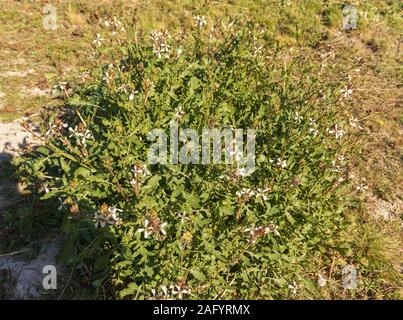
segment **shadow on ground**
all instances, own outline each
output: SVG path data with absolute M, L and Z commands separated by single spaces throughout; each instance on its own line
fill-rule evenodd
M 24 191 L 18 179 L 12 153 L 2 152 L 0 156 L 0 299 L 40 299 L 47 294 L 43 287 L 43 280 L 47 274 L 42 272 L 47 265 L 55 266 L 57 271 L 62 269 L 58 267 L 57 258 L 62 242 L 58 229 L 59 224 L 57 220 L 52 219 L 50 224 L 47 218 L 52 216 L 52 210 L 44 203 L 32 195 Z M 53 217 L 57 216 L 54 209 Z

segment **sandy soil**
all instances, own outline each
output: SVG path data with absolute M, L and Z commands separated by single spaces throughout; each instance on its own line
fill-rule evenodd
M 43 285 L 43 280 L 47 274 L 43 272 L 45 266 L 51 265 L 56 267 L 56 271 L 62 270 L 57 266 L 56 257 L 59 251 L 60 243 L 60 239 L 53 238 L 43 245 L 38 256 L 30 261 L 26 261 L 21 259 L 15 258 L 9 255 L 3 256 L 0 255 L 0 272 L 6 272 L 7 279 L 4 284 L 2 289 L 8 291 L 9 298 L 14 299 L 39 299 L 44 292 Z
M 0 255 L 0 291 L 6 291 L 10 299 L 39 299 L 43 293 L 43 278 L 47 275 L 43 273 L 43 268 L 48 265 L 56 266 L 56 256 L 59 251 L 60 245 L 60 239 L 53 238 L 45 240 L 45 244 L 41 248 L 40 252 L 33 260 L 28 260 L 20 258 L 21 254 L 9 253 Z M 9 123 L 0 123 L 0 162 L 4 161 L 8 161 L 13 157 L 19 155 L 24 147 L 38 142 L 31 133 L 27 132 L 21 125 L 19 120 Z M 9 186 L 0 184 L 0 215 L 1 213 L 1 208 L 5 206 L 9 200 L 4 192 Z M 6 281 L 1 281 L 4 276 Z

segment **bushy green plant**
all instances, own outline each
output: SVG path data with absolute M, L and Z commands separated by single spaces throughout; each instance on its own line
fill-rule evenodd
M 286 298 L 299 292 L 315 290 L 315 260 L 324 258 L 329 251 L 339 249 L 344 245 L 335 240 L 343 225 L 345 198 L 341 173 L 343 148 L 341 142 L 348 138 L 337 119 L 337 109 L 340 104 L 340 84 L 325 83 L 322 79 L 324 65 L 317 65 L 292 53 L 279 55 L 276 43 L 263 31 L 250 23 L 221 27 L 210 32 L 198 20 L 198 26 L 191 32 L 171 37 L 165 33 L 154 33 L 151 37 L 139 33 L 116 62 L 94 71 L 92 84 L 78 86 L 68 100 L 69 110 L 60 117 L 52 116 L 50 125 L 43 128 L 45 143 L 21 163 L 20 171 L 33 191 L 41 190 L 43 199 L 54 199 L 65 218 L 62 228 L 68 239 L 64 251 L 64 261 L 89 268 L 95 286 L 107 285 L 120 298 Z M 154 128 L 168 129 L 171 120 L 178 120 L 180 129 L 229 128 L 256 129 L 256 172 L 244 177 L 234 165 L 148 164 L 147 152 L 152 142 L 147 140 L 147 134 Z

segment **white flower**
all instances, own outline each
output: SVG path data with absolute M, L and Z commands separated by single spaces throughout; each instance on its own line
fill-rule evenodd
M 346 85 L 343 90 L 342 88 L 340 91 L 340 93 L 342 93 L 344 98 L 349 98 L 350 96 L 353 92 L 353 90 L 352 89 L 348 89 Z
M 62 128 L 67 128 L 68 126 L 69 125 L 62 122 L 61 121 L 59 125 L 49 123 L 50 128 L 46 131 L 45 135 L 47 136 L 54 135 L 57 131 L 58 130 Z
M 317 123 L 316 125 L 316 120 L 312 118 L 309 118 L 309 122 L 310 126 L 316 127 Z
M 333 160 L 332 163 L 332 169 L 330 169 L 334 172 L 339 172 L 341 170 L 341 166 L 337 164 L 335 160 Z
M 59 197 L 58 198 L 59 203 L 60 201 L 60 205 L 57 209 L 58 211 L 62 210 L 66 210 L 67 208 L 65 205 L 63 200 Z
M 312 135 L 313 133 L 314 138 L 315 137 L 319 134 L 319 131 L 315 128 L 310 128 L 309 131 Z
M 356 185 L 356 190 L 359 191 L 363 191 L 368 190 L 368 186 L 363 183 L 359 184 L 357 187 Z
M 137 182 L 134 178 L 129 182 L 132 187 L 135 187 L 137 184 Z
M 129 96 L 129 101 L 133 101 L 134 99 L 135 94 L 139 92 L 137 91 L 132 91 L 130 95 Z
M 85 81 L 90 78 L 90 72 L 86 71 L 85 71 L 81 73 L 78 77 L 80 80 L 84 82 Z
M 354 128 L 357 128 L 361 130 L 364 128 L 357 122 L 360 120 L 358 120 L 353 117 L 351 117 L 349 121 L 350 126 Z
M 111 80 L 111 77 L 108 71 L 105 71 L 104 75 L 102 79 L 104 81 L 109 85 Z
M 339 155 L 336 160 L 333 160 L 332 163 L 332 171 L 337 172 L 341 171 L 342 167 L 347 163 L 347 161 L 344 155 Z
M 293 280 L 293 284 L 289 284 L 288 287 L 290 289 L 291 289 L 293 294 L 296 294 L 297 293 L 297 289 L 298 287 L 294 281 Z
M 280 168 L 285 168 L 287 167 L 287 163 L 286 160 L 281 160 L 283 159 L 279 158 L 277 160 L 277 166 L 282 167 Z
M 256 189 L 256 191 L 252 190 L 248 188 L 242 188 L 241 190 L 236 192 L 236 196 L 239 198 L 246 196 L 249 198 L 253 196 L 260 197 L 265 201 L 268 199 L 265 194 L 271 190 L 268 188 L 265 189 L 261 188 Z
M 154 48 L 154 52 L 157 56 L 159 58 L 164 57 L 169 59 L 170 47 L 168 44 L 164 43 L 160 43 L 159 46 L 158 46 Z
M 147 219 L 145 219 L 144 224 L 144 228 L 140 228 L 136 231 L 138 232 L 141 233 L 144 233 L 144 237 L 147 239 L 149 236 L 153 231 L 154 230 L 150 227 L 149 226 L 149 220 Z
M 178 298 L 181 299 L 182 299 L 183 295 L 186 295 L 190 293 L 190 289 L 185 289 L 181 288 L 177 285 L 170 285 L 171 293 L 172 296 L 174 296 L 178 295 Z
M 171 292 L 173 296 L 179 293 L 180 291 L 180 287 L 176 285 L 177 286 L 171 285 L 169 287 L 171 290 Z
M 167 225 L 167 223 L 165 222 L 161 224 L 160 227 L 160 232 L 165 235 L 166 235 L 166 231 L 165 228 Z
M 74 129 L 70 127 L 68 129 L 70 133 L 69 137 L 74 137 L 79 141 L 80 141 L 82 145 L 86 146 L 86 140 L 89 139 L 93 139 L 93 137 L 90 131 L 87 128 L 84 132 L 80 132 L 77 125 L 76 127 L 75 125 Z
M 40 189 L 40 191 L 42 191 L 46 193 L 49 193 L 50 191 L 50 190 L 47 186 L 46 184 L 43 184 Z
M 125 28 L 123 27 L 121 22 L 115 17 L 114 16 L 113 20 L 109 21 L 105 21 L 104 24 L 106 28 L 110 28 L 112 29 L 111 33 L 112 35 L 116 35 L 118 32 L 119 31 L 125 31 Z
M 132 171 L 134 174 L 135 178 L 136 178 L 140 175 L 146 176 L 151 173 L 148 170 L 146 165 L 142 165 L 138 164 L 140 165 L 134 165 L 134 169 L 132 169 Z
M 247 188 L 242 188 L 241 190 L 236 192 L 236 195 L 240 198 L 245 195 L 249 197 L 254 195 L 256 193 L 252 190 Z
M 173 298 L 177 295 L 178 299 L 182 299 L 183 295 L 188 295 L 191 293 L 191 289 L 183 288 L 182 288 L 178 285 L 170 285 L 168 289 L 167 286 L 163 285 L 162 284 L 159 288 L 159 292 L 155 289 L 151 289 L 151 293 L 153 298 L 156 299 L 168 299 L 172 297 Z
M 82 136 L 81 143 L 85 146 L 86 144 L 86 140 L 89 139 L 93 139 L 93 137 L 90 131 L 89 130 L 85 130 L 85 131 Z
M 345 162 L 345 160 L 346 160 L 344 155 L 339 155 L 337 158 L 337 160 L 341 162 Z
M 205 16 L 201 16 L 199 15 L 194 18 L 196 21 L 196 25 L 197 27 L 202 28 L 203 26 L 207 24 L 206 19 L 206 17 Z
M 130 88 L 131 87 L 127 84 L 124 84 L 120 86 L 117 89 L 119 92 L 128 93 Z
M 95 218 L 95 226 L 103 228 L 108 225 L 120 224 L 123 221 L 118 217 L 118 212 L 122 212 L 124 211 L 115 207 L 117 206 L 112 206 L 108 208 L 108 214 L 105 214 L 101 212 L 96 212 L 94 216 Z
M 54 85 L 53 88 L 54 89 L 60 92 L 64 92 L 64 94 L 67 90 L 68 84 L 68 82 L 58 82 L 58 84 Z
M 247 241 L 250 243 L 255 243 L 257 238 L 256 238 L 255 234 L 259 229 L 260 228 L 256 228 L 253 226 L 249 227 L 251 228 L 246 228 L 245 227 L 244 232 L 246 232 L 250 233 L 250 237 L 252 237 Z
M 187 216 L 186 218 L 186 212 L 183 212 L 181 216 L 181 220 L 180 218 L 181 224 L 184 224 L 185 222 L 188 218 Z
M 180 120 L 183 116 L 184 114 L 185 116 L 185 113 L 182 107 L 180 107 L 176 109 L 175 114 L 175 118 L 176 120 Z
M 52 135 L 56 132 L 53 130 L 57 128 L 57 126 L 55 125 L 51 125 L 48 131 L 46 131 L 45 135 L 47 136 Z
M 70 135 L 70 137 L 77 136 L 79 134 L 77 124 L 74 128 L 74 129 L 71 127 L 68 128 L 68 130 L 70 133 L 69 137 Z
M 162 57 L 169 58 L 170 51 L 170 47 L 165 40 L 171 36 L 166 32 L 163 33 L 159 31 L 152 31 L 150 35 L 153 42 L 153 51 L 159 59 L 160 58 Z
M 162 287 L 161 285 L 161 289 L 163 293 L 164 297 L 168 298 L 169 296 L 167 289 L 167 287 L 163 285 Z
M 264 194 L 270 191 L 270 189 L 268 188 L 262 189 L 264 188 L 258 188 L 255 193 L 256 197 L 261 197 L 265 202 L 268 199 L 266 195 Z
M 123 210 L 119 209 L 114 206 L 112 206 L 108 208 L 108 212 L 110 213 L 110 219 L 114 222 L 119 222 L 122 220 L 119 217 L 119 212 L 123 212 Z
M 257 227 L 251 226 L 250 228 L 246 228 L 245 227 L 244 232 L 248 232 L 250 234 L 250 238 L 248 242 L 253 244 L 256 243 L 257 239 L 269 233 L 274 233 L 274 235 L 279 236 L 280 234 L 278 231 L 278 227 L 274 224 L 272 222 L 266 227 Z
M 319 133 L 315 119 L 311 118 L 309 118 L 309 123 L 310 129 L 309 127 L 309 132 L 313 134 L 314 137 L 316 137 Z
M 319 287 L 323 287 L 326 286 L 327 282 L 327 280 L 326 279 L 321 276 L 323 275 L 319 275 L 317 282 Z
M 246 175 L 246 173 L 247 173 L 245 168 L 238 168 L 236 172 L 237 177 L 238 176 L 241 176 L 242 177 Z
M 303 119 L 303 118 L 297 111 L 295 114 L 295 122 L 296 120 L 299 125 Z
M 309 132 L 315 137 L 319 134 L 319 130 L 318 132 L 317 127 L 316 121 L 312 118 L 309 118 L 309 126 L 310 124 Z
M 253 56 L 256 56 L 261 54 L 263 49 L 263 45 L 258 45 L 260 46 L 256 46 L 254 47 Z
M 165 228 L 167 225 L 167 223 L 166 222 L 162 223 L 157 226 L 150 225 L 150 221 L 147 219 L 145 219 L 144 224 L 144 228 L 140 228 L 136 231 L 143 234 L 144 232 L 144 236 L 147 240 L 151 234 L 160 232 L 161 233 L 166 236 L 166 232 Z
M 107 225 L 108 221 L 108 218 L 104 214 L 96 212 L 94 216 L 95 218 L 95 227 L 99 227 L 103 228 Z
M 96 38 L 93 42 L 93 44 L 97 46 L 101 46 L 103 41 L 104 41 L 104 40 L 99 33 L 96 34 Z
M 327 131 L 331 134 L 335 134 L 337 140 L 338 139 L 339 139 L 343 137 L 345 133 L 345 131 L 344 130 L 340 128 L 338 124 L 337 124 L 333 127 L 335 128 Z
M 231 157 L 232 158 L 237 162 L 239 163 L 241 161 L 243 153 L 242 147 L 240 146 L 237 140 L 238 139 L 233 139 L 231 143 L 230 142 L 230 147 L 226 150 L 228 151 L 228 149 L 230 150 L 229 153 Z
M 265 234 L 273 232 L 275 234 L 273 235 L 280 236 L 280 234 L 278 230 L 278 226 L 274 224 L 272 223 L 274 222 L 270 222 L 268 226 L 265 229 Z

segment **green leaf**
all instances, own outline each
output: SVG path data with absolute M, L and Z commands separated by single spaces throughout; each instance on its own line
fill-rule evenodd
M 70 171 L 70 167 L 66 162 L 64 159 L 65 158 L 60 158 L 60 165 L 62 169 L 65 173 L 68 173 Z
M 199 86 L 199 81 L 196 77 L 192 77 L 190 81 L 190 88 L 193 90 L 197 89 Z
M 74 173 L 74 175 L 76 178 L 81 177 L 85 178 L 89 176 L 91 174 L 90 170 L 86 169 L 88 168 L 81 167 L 77 169 Z
M 110 261 L 110 255 L 108 254 L 100 256 L 95 260 L 94 267 L 94 272 L 98 272 L 103 271 L 109 267 Z
M 195 278 L 196 279 L 201 281 L 205 281 L 206 279 L 205 275 L 202 273 L 197 269 L 193 269 L 192 268 L 191 273 Z

